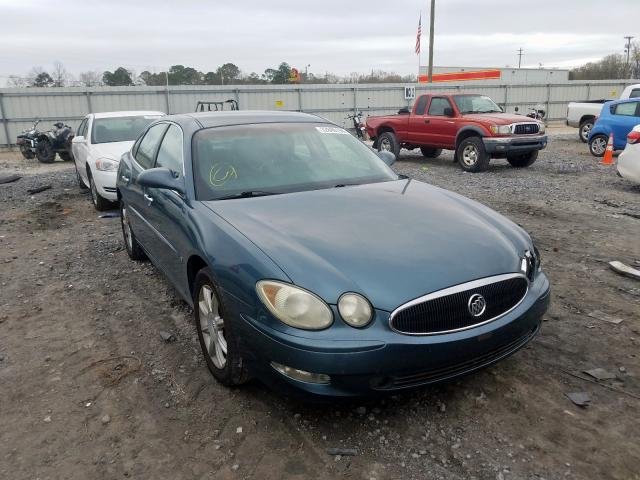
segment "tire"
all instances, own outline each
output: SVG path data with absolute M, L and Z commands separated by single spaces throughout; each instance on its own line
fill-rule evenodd
M 216 284 L 209 268 L 204 268 L 196 274 L 193 288 L 194 320 L 200 345 L 208 367 L 213 376 L 222 384 L 226 386 L 234 386 L 243 384 L 250 380 L 250 375 L 239 352 L 238 341 L 234 334 L 233 325 L 230 320 Z
M 43 140 L 38 142 L 36 149 L 36 155 L 39 162 L 44 163 L 53 163 L 55 159 L 55 152 L 51 144 L 48 140 Z
M 608 141 L 608 137 L 603 134 L 596 134 L 590 139 L 589 144 L 589 149 L 591 154 L 596 157 L 603 157 L 605 153 Z
M 427 158 L 436 158 L 441 155 L 441 154 L 443 150 L 439 148 L 425 147 L 420 147 L 423 156 Z
M 121 201 L 120 206 L 120 214 L 123 237 L 125 248 L 130 258 L 136 261 L 142 261 L 147 258 L 145 252 L 137 241 L 134 233 L 130 226 L 128 212 L 125 204 Z
M 481 138 L 476 136 L 472 136 L 464 139 L 460 142 L 456 150 L 457 159 L 459 164 L 463 170 L 474 173 L 483 171 L 487 169 L 489 164 L 490 158 L 485 149 L 484 144 Z
M 92 201 L 96 210 L 101 211 L 109 210 L 113 208 L 113 204 L 109 201 L 100 196 L 94 181 L 89 171 L 88 173 L 88 177 L 90 185 L 89 187 L 91 192 Z
M 76 178 L 78 185 L 80 191 L 84 193 L 85 192 L 89 189 L 84 182 L 81 177 L 77 168 L 77 166 L 74 161 L 74 165 L 76 174 Z
M 588 119 L 580 123 L 579 128 L 579 136 L 580 140 L 584 143 L 588 143 L 589 134 L 594 124 L 594 120 L 592 119 Z
M 397 160 L 399 155 L 400 145 L 394 133 L 392 132 L 384 132 L 377 138 L 377 147 L 378 151 L 389 151 L 394 154 Z
M 30 160 L 36 157 L 32 150 L 23 146 L 21 146 L 20 149 L 22 155 L 25 159 Z
M 58 154 L 63 161 L 69 161 L 73 160 L 73 158 L 70 152 L 66 151 L 60 151 L 62 152 L 58 152 Z
M 507 155 L 507 159 L 511 166 L 515 168 L 523 168 L 528 167 L 533 164 L 536 160 L 538 156 L 538 151 L 536 150 L 524 154 L 512 155 Z

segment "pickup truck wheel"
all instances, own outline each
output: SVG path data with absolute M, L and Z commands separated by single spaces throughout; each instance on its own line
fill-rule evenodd
M 429 158 L 436 158 L 442 153 L 442 149 L 438 148 L 426 147 L 421 147 L 420 149 L 424 157 Z
M 481 138 L 473 136 L 463 139 L 459 144 L 456 151 L 459 163 L 462 169 L 469 172 L 480 172 L 486 170 L 489 164 L 490 158 L 485 149 L 484 144 Z
M 528 167 L 533 164 L 536 160 L 538 156 L 538 151 L 532 151 L 525 154 L 513 155 L 508 155 L 507 158 L 508 162 L 515 168 L 521 168 Z
M 394 154 L 397 160 L 399 155 L 400 145 L 394 133 L 390 132 L 384 132 L 379 136 L 377 141 L 378 145 L 378 151 L 388 151 Z
M 599 157 L 603 157 L 605 153 L 608 141 L 608 137 L 603 134 L 598 134 L 593 136 L 589 142 L 590 153 L 594 156 Z
M 584 143 L 588 142 L 590 132 L 593 127 L 594 123 L 594 119 L 590 119 L 583 121 L 579 126 L 579 136 L 580 140 Z

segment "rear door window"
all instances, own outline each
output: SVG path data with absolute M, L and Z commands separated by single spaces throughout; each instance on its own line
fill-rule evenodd
M 635 116 L 637 108 L 638 102 L 629 102 L 627 103 L 622 103 L 615 105 L 613 113 L 616 115 L 627 116 Z
M 428 99 L 428 95 L 424 95 L 420 97 L 419 98 L 416 107 L 415 114 L 418 115 L 424 115 Z
M 632 90 L 629 96 L 629 98 L 640 98 L 640 88 L 638 88 Z
M 150 128 L 141 140 L 139 145 L 135 153 L 136 162 L 145 169 L 151 168 L 154 162 L 156 153 L 158 149 L 161 140 L 167 128 L 166 122 L 161 124 L 157 124 Z

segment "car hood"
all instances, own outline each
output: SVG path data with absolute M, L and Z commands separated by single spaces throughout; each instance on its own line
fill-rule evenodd
M 516 115 L 504 113 L 487 113 L 483 114 L 463 114 L 464 119 L 481 123 L 491 122 L 497 125 L 508 125 L 508 124 L 525 122 L 529 123 L 532 122 L 536 123 L 536 120 L 522 115 Z
M 114 160 L 119 161 L 122 155 L 131 149 L 134 143 L 133 141 L 124 141 L 120 142 L 100 143 L 91 145 L 91 153 L 94 159 L 103 158 L 110 158 Z
M 231 224 L 276 262 L 293 283 L 314 292 L 334 305 L 343 292 L 354 291 L 365 295 L 377 309 L 391 311 L 407 301 L 437 290 L 483 277 L 519 271 L 520 259 L 526 249 L 531 248 L 529 236 L 519 227 L 490 209 L 454 193 L 413 180 L 400 180 L 389 182 L 252 198 L 205 202 L 208 207 Z

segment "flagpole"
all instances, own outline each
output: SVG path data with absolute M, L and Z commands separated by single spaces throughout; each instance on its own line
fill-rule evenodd
M 421 48 L 420 48 L 418 52 L 418 65 L 417 82 L 415 83 L 419 83 L 420 82 L 419 77 L 420 79 L 420 65 L 421 67 L 420 60 Z M 419 19 L 420 18 L 419 22 L 421 25 L 421 10 Z M 420 34 L 421 36 L 421 31 Z M 419 46 L 421 47 L 421 45 Z

